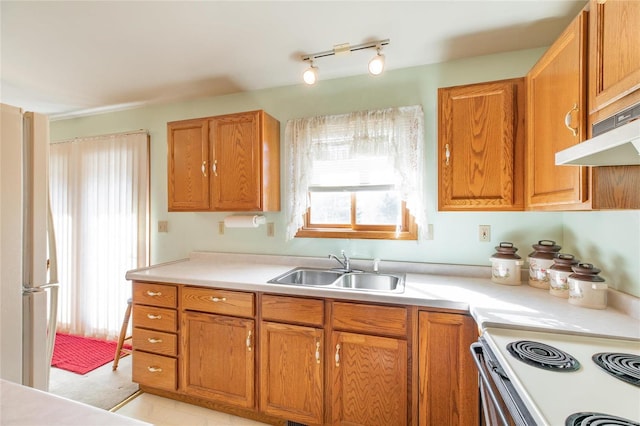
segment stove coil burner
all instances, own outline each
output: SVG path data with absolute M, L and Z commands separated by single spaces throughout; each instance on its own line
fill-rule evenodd
M 597 353 L 592 356 L 593 361 L 602 369 L 611 375 L 623 381 L 631 384 L 637 387 L 640 387 L 640 356 L 626 353 L 618 353 L 604 352 L 602 353 Z
M 554 347 L 538 342 L 522 340 L 520 341 L 512 342 L 507 345 L 507 349 L 515 358 L 535 367 L 547 370 L 562 372 L 577 371 L 580 367 L 580 363 L 572 356 Z
M 565 426 L 640 426 L 640 423 L 639 423 L 626 419 L 615 416 L 593 412 L 580 412 L 570 415 L 565 422 Z

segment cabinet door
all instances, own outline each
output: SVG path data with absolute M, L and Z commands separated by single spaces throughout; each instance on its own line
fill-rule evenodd
M 435 425 L 477 425 L 479 421 L 479 413 L 478 376 L 469 346 L 476 341 L 478 336 L 473 318 L 464 315 L 428 312 L 419 312 L 419 422 L 420 426 Z
M 183 211 L 206 210 L 210 207 L 208 168 L 209 164 L 208 121 L 199 119 L 168 123 L 167 127 L 168 141 L 168 211 Z
M 629 94 L 640 89 L 640 2 L 636 0 L 611 0 L 607 1 L 597 0 L 591 0 L 590 7 L 590 84 L 589 98 L 590 112 L 593 113 Z
M 367 425 L 406 425 L 408 421 L 407 397 L 408 393 L 407 360 L 407 342 L 399 339 L 333 331 L 331 351 L 333 359 L 329 360 L 332 384 L 331 408 L 332 424 Z
M 586 167 L 555 166 L 555 153 L 585 140 L 586 102 L 586 67 L 586 31 L 587 15 L 584 11 L 576 18 L 534 66 L 527 76 L 528 92 L 528 101 L 527 176 L 527 208 L 532 209 L 565 209 L 586 202 L 588 197 L 588 171 Z
M 213 174 L 211 181 L 212 189 L 212 209 L 220 211 L 254 211 L 261 210 L 261 155 L 260 112 L 250 112 L 217 117 L 210 120 L 210 138 L 212 145 L 212 152 Z
M 215 315 L 188 312 L 183 314 L 183 327 L 182 331 L 183 347 L 183 373 L 181 377 L 182 388 L 187 394 L 235 406 L 254 408 L 254 320 Z
M 323 386 L 324 350 L 323 329 L 269 322 L 261 322 L 261 373 L 260 408 L 262 412 L 306 424 L 323 424 Z
M 524 78 L 438 89 L 439 122 L 438 126 L 439 150 L 439 210 L 522 210 L 524 206 L 523 195 L 524 113 Z

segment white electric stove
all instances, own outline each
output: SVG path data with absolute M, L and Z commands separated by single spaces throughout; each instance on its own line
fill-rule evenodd
M 512 424 L 532 424 L 557 426 L 566 425 L 640 425 L 640 341 L 555 333 L 501 328 L 487 328 L 481 338 L 499 366 L 489 363 L 489 370 L 500 371 L 498 377 L 503 373 L 528 412 L 524 419 Z M 617 375 L 608 373 L 592 359 L 593 355 L 605 353 L 596 359 L 607 361 L 613 359 L 614 369 L 620 370 Z M 549 359 L 548 365 L 539 367 L 521 359 L 521 352 L 525 352 L 524 358 L 541 356 L 544 364 Z M 628 423 L 613 419 L 601 420 L 599 414 L 625 419 Z M 576 423 L 568 423 L 569 418 Z

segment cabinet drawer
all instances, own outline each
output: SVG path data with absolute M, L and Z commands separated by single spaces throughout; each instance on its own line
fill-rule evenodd
M 177 331 L 177 311 L 172 309 L 162 308 L 150 306 L 139 305 L 135 305 L 133 309 L 133 326 L 136 327 L 148 328 L 156 330 L 175 332 Z
M 206 288 L 184 287 L 182 294 L 182 307 L 186 310 L 191 310 L 243 317 L 253 317 L 255 312 L 254 305 L 254 293 L 249 293 Z
M 333 302 L 333 327 L 336 329 L 369 333 L 380 335 L 386 335 L 402 337 L 406 337 L 407 331 L 407 309 L 403 307 L 398 307 L 371 305 L 351 303 Z
M 175 390 L 177 387 L 177 360 L 169 357 L 142 352 L 134 350 L 132 364 L 132 381 L 155 388 L 170 390 Z
M 291 322 L 318 326 L 322 328 L 324 321 L 324 304 L 323 300 L 270 295 L 263 295 L 261 304 L 262 310 L 262 318 L 265 320 Z
M 173 286 L 163 284 L 151 283 L 133 282 L 133 303 L 140 304 L 173 308 L 177 308 L 177 288 Z
M 133 328 L 133 346 L 136 350 L 140 350 L 164 355 L 177 356 L 177 335 L 175 334 L 152 330 L 148 330 L 139 328 Z

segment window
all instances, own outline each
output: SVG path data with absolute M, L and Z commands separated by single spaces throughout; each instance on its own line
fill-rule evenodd
M 300 237 L 401 239 L 417 239 L 417 232 L 426 222 L 423 205 L 422 180 L 423 113 L 420 106 L 414 106 L 290 120 L 287 124 L 286 133 L 289 158 L 290 183 L 288 190 L 289 210 L 287 238 Z

